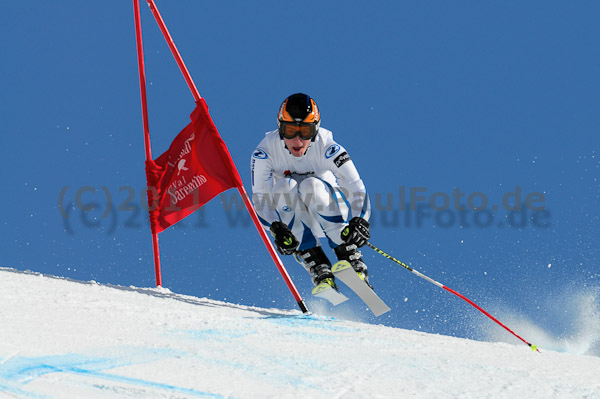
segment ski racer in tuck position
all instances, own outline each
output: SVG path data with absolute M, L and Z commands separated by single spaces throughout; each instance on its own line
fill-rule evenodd
M 363 280 L 369 285 L 367 267 L 362 260 L 362 253 L 356 249 L 365 245 L 370 236 L 369 229 L 370 203 L 365 187 L 352 160 L 344 148 L 334 141 L 332 132 L 320 126 L 320 115 L 316 102 L 306 94 L 298 93 L 287 97 L 280 107 L 277 120 L 278 129 L 267 133 L 252 154 L 251 161 L 252 189 L 254 206 L 261 221 L 271 232 L 278 252 L 284 255 L 292 255 L 310 273 L 313 284 L 327 283 L 337 289 L 330 262 L 320 244 L 319 238 L 326 238 L 338 259 L 348 261 Z

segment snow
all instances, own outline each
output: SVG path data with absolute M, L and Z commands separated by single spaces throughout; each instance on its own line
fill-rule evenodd
M 0 291 L 0 398 L 340 398 L 600 398 L 600 358 L 545 350 L 535 354 L 524 344 L 491 343 L 430 334 L 315 315 L 304 315 L 295 310 L 263 309 L 180 295 L 163 288 L 145 288 L 110 286 L 0 268 L 2 287 Z

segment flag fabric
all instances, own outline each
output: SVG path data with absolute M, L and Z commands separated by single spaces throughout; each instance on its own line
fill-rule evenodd
M 210 116 L 204 99 L 200 99 L 191 115 L 191 122 L 176 137 L 168 150 L 155 160 L 146 161 L 146 171 L 149 194 L 148 198 L 152 232 L 159 233 L 191 214 L 220 193 L 230 188 L 242 186 L 241 179 L 227 148 L 220 136 Z

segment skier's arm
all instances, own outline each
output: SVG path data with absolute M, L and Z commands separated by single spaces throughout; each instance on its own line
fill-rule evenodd
M 358 217 L 368 220 L 371 212 L 369 197 L 364 184 L 353 162 L 348 154 L 341 146 L 339 152 L 329 159 L 329 167 L 335 176 L 350 206 L 350 213 L 349 218 Z
M 353 162 L 351 160 L 339 168 L 339 176 L 338 181 L 343 191 L 348 193 L 347 199 L 350 204 L 350 212 L 349 219 L 356 217 L 360 217 L 366 220 L 369 220 L 371 211 L 369 197 L 364 184 L 360 177 L 356 168 Z
M 263 225 L 268 228 L 273 222 L 279 220 L 273 201 L 272 189 L 273 185 L 273 170 L 271 165 L 271 161 L 267 152 L 261 148 L 257 148 L 253 153 L 251 160 L 251 170 L 252 198 L 255 209 Z
M 349 205 L 350 209 L 348 217 L 349 221 L 341 233 L 341 239 L 347 244 L 353 244 L 360 248 L 366 244 L 370 237 L 368 220 L 370 216 L 370 201 L 364 184 L 360 177 L 354 164 L 347 153 L 340 147 L 339 155 L 333 157 L 333 167 L 332 171 L 336 177 L 337 181 L 345 195 Z

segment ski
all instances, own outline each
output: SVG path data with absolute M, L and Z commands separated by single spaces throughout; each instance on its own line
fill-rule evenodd
M 326 282 L 322 282 L 313 288 L 312 295 L 315 296 L 326 299 L 330 302 L 335 306 L 344 302 L 349 299 L 344 295 L 340 293 L 330 285 Z
M 332 271 L 336 279 L 340 280 L 357 294 L 376 316 L 379 316 L 391 310 L 377 295 L 359 276 L 348 261 L 339 261 L 332 266 Z

